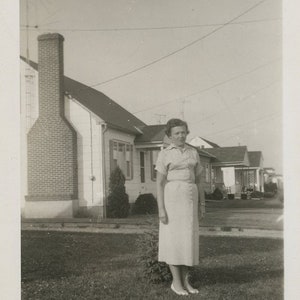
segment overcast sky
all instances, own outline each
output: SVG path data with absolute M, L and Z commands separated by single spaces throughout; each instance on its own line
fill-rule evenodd
M 198 135 L 223 146 L 247 145 L 249 151 L 263 151 L 265 167 L 274 167 L 278 173 L 282 173 L 282 56 L 281 49 L 282 39 L 281 0 L 189 0 L 146 0 L 142 1 L 116 0 L 20 0 L 20 16 L 21 32 L 20 41 L 21 55 L 26 56 L 27 39 L 26 24 L 29 24 L 28 37 L 29 58 L 37 63 L 37 35 L 48 32 L 58 32 L 64 36 L 64 64 L 65 75 L 101 91 L 149 125 L 163 122 L 174 117 L 184 117 L 190 128 L 188 140 Z

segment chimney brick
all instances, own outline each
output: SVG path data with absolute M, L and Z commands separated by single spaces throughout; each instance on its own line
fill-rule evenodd
M 63 65 L 63 42 L 64 38 L 60 35 L 56 34 L 45 34 L 38 37 L 38 50 L 39 56 L 38 61 L 39 83 L 39 117 L 31 129 L 28 134 L 28 192 L 27 201 L 58 200 L 62 200 L 77 199 L 77 139 L 75 131 L 65 118 L 64 113 L 64 88 Z

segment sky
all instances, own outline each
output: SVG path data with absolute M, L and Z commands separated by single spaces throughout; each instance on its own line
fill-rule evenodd
M 37 35 L 49 32 L 58 32 L 64 36 L 64 74 L 102 92 L 149 125 L 153 124 L 164 123 L 171 118 L 182 118 L 187 121 L 190 131 L 188 141 L 196 136 L 201 136 L 224 147 L 229 146 L 247 145 L 249 151 L 263 151 L 264 167 L 274 167 L 277 173 L 282 173 L 282 33 L 282 19 L 281 0 L 145 0 L 20 0 L 20 55 L 26 56 L 28 46 L 30 59 L 37 62 Z

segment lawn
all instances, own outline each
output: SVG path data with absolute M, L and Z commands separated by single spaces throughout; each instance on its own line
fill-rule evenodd
M 282 209 L 284 204 L 280 201 L 278 196 L 276 196 L 272 198 L 254 199 L 249 199 L 245 200 L 241 199 L 236 199 L 230 200 L 228 199 L 210 201 L 212 200 L 206 200 L 206 207 L 207 209 L 214 208 L 252 208 L 273 209 Z
M 34 231 L 22 231 L 22 299 L 129 299 L 174 299 L 179 298 L 169 288 L 169 284 L 149 284 L 143 277 L 141 268 L 137 261 L 135 242 L 137 235 L 77 233 Z M 200 294 L 196 296 L 191 296 L 187 298 L 204 299 L 283 299 L 283 241 L 272 239 L 223 237 L 200 237 L 200 247 L 201 259 L 198 267 L 193 270 L 193 284 L 200 289 Z

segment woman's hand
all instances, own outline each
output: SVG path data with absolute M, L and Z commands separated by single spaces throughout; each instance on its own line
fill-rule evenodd
M 165 210 L 161 210 L 163 211 L 159 212 L 159 219 L 163 224 L 167 224 L 168 223 L 168 219 L 167 214 Z

